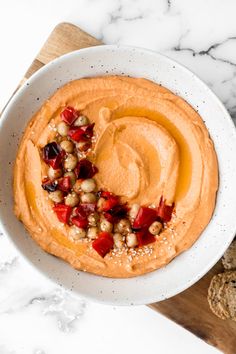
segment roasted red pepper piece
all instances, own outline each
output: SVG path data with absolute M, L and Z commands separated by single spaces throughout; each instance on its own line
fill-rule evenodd
M 105 212 L 119 205 L 120 203 L 119 197 L 110 192 L 106 191 L 101 191 L 97 194 L 99 194 L 99 197 L 101 197 L 105 199 L 104 202 L 101 207 L 101 211 L 103 211 Z
M 71 222 L 75 225 L 80 228 L 86 228 L 88 226 L 88 222 L 87 218 L 81 218 L 80 216 L 76 216 L 71 218 Z
M 104 197 L 102 198 L 108 199 L 113 196 L 115 196 L 112 192 L 106 191 L 100 191 L 98 192 L 99 196 L 100 197 Z
M 163 222 L 167 222 L 171 220 L 172 214 L 174 207 L 174 203 L 171 205 L 166 205 L 163 197 L 161 197 L 159 205 L 157 209 L 157 215 Z
M 114 244 L 113 238 L 112 237 L 110 233 L 106 232 L 100 232 L 98 238 L 93 241 L 92 246 L 101 257 L 105 257 L 105 256 L 112 248 Z
M 69 192 L 71 188 L 71 181 L 69 176 L 67 176 L 62 178 L 61 178 L 58 183 L 58 189 L 64 192 Z
M 65 151 L 61 149 L 61 147 L 55 142 L 50 142 L 52 143 L 48 143 L 43 149 L 43 160 L 54 169 L 57 169 L 61 167 L 62 160 L 65 155 Z
M 56 214 L 60 222 L 64 223 L 68 223 L 72 210 L 72 208 L 71 207 L 64 204 L 58 204 L 53 207 L 53 210 Z
M 83 207 L 80 205 L 75 209 L 75 213 L 76 215 L 72 218 L 71 219 L 72 223 L 77 226 L 81 228 L 86 228 L 88 225 L 87 214 Z
M 120 204 L 113 207 L 113 208 L 104 213 L 104 216 L 108 221 L 113 223 L 118 221 L 119 219 L 126 218 L 127 216 L 128 210 L 129 210 L 126 204 Z
M 110 213 L 106 212 L 103 214 L 107 221 L 112 222 L 110 223 L 114 223 L 116 220 L 115 219 Z
M 87 218 L 87 214 L 83 207 L 82 208 L 81 203 L 75 210 L 75 214 L 81 218 L 81 219 L 85 219 Z
M 78 110 L 77 112 L 73 107 L 69 107 L 69 106 L 67 107 L 62 111 L 60 115 L 62 120 L 66 122 L 66 123 L 70 125 L 73 124 L 74 121 L 78 118 L 79 114 Z
M 101 206 L 100 211 L 103 211 L 104 213 L 105 218 L 109 221 L 113 223 L 117 221 L 122 218 L 126 217 L 127 216 L 128 208 L 126 204 L 120 204 L 120 198 L 112 193 L 107 191 L 101 191 L 98 193 L 100 198 L 101 197 L 105 199 Z
M 133 226 L 134 229 L 147 228 L 157 219 L 157 214 L 156 210 L 151 208 L 145 207 L 140 207 L 140 208 L 136 217 L 134 221 Z
M 77 178 L 79 179 L 83 179 L 92 178 L 98 171 L 97 167 L 88 160 L 86 159 L 81 159 L 74 170 L 75 173 Z
M 84 137 L 88 140 L 92 138 L 93 136 L 93 131 L 95 124 L 96 123 L 91 123 L 91 124 L 79 127 L 83 130 L 84 130 Z
M 47 178 L 48 179 L 44 179 L 42 182 L 42 188 L 48 192 L 52 192 L 56 191 L 58 186 L 56 182 L 55 184 L 55 181 L 52 181 Z
M 79 142 L 83 140 L 84 135 L 84 131 L 79 127 L 71 127 L 68 133 L 68 136 L 73 140 L 77 142 Z
M 80 206 L 86 214 L 87 215 L 91 214 L 91 213 L 95 212 L 96 208 L 96 204 L 94 203 L 81 203 Z
M 119 197 L 115 196 L 110 196 L 107 200 L 106 199 L 102 205 L 101 210 L 102 211 L 107 211 L 119 205 Z
M 147 230 L 142 230 L 136 233 L 136 234 L 138 242 L 138 246 L 141 247 L 146 245 L 150 243 L 152 243 L 156 241 L 156 238 Z
M 73 140 L 77 142 L 84 141 L 86 141 L 92 138 L 93 134 L 94 123 L 88 125 L 79 127 L 74 127 L 74 126 L 69 129 L 68 136 Z

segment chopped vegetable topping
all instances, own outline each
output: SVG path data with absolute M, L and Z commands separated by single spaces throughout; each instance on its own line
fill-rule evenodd
M 92 242 L 92 246 L 101 257 L 105 257 L 105 256 L 112 248 L 114 244 L 113 238 L 112 237 L 110 233 L 103 231 L 105 232 L 100 232 L 97 239 L 96 239 Z
M 48 192 L 52 192 L 56 191 L 57 187 L 58 187 L 56 182 L 54 181 L 48 180 L 50 179 L 45 179 L 42 183 L 42 188 Z
M 155 236 L 154 236 L 147 230 L 143 230 L 138 232 L 137 231 L 136 235 L 138 242 L 138 246 L 141 247 L 147 245 L 147 244 L 155 242 L 156 240 Z
M 74 121 L 78 118 L 79 114 L 78 110 L 77 112 L 73 107 L 69 107 L 69 106 L 67 107 L 62 111 L 60 115 L 62 120 L 68 124 L 70 125 L 73 124 Z
M 65 192 L 69 192 L 71 188 L 71 181 L 69 176 L 68 176 L 61 178 L 58 183 L 58 187 L 61 191 Z
M 65 156 L 65 152 L 61 148 L 56 142 L 50 142 L 52 143 L 48 143 L 43 149 L 43 160 L 54 169 L 58 169 L 61 165 L 63 157 Z
M 166 205 L 163 197 L 161 197 L 159 205 L 157 209 L 157 215 L 163 222 L 167 222 L 171 220 L 172 214 L 174 207 L 174 203 L 171 205 Z
M 75 225 L 80 228 L 86 228 L 88 226 L 88 222 L 87 217 L 84 218 L 80 216 L 76 216 L 71 218 L 71 222 Z
M 157 214 L 156 210 L 151 208 L 145 207 L 140 207 L 137 215 L 134 221 L 133 226 L 134 229 L 147 228 L 157 219 Z
M 53 210 L 56 214 L 60 222 L 64 223 L 68 223 L 72 210 L 72 208 L 71 207 L 64 204 L 58 204 L 53 207 Z
M 83 179 L 92 178 L 98 171 L 97 167 L 88 160 L 84 158 L 79 161 L 74 171 L 78 179 Z
M 71 139 L 77 142 L 84 141 L 86 142 L 87 141 L 92 138 L 93 134 L 94 123 L 89 125 L 78 127 L 72 126 L 69 130 L 68 135 Z

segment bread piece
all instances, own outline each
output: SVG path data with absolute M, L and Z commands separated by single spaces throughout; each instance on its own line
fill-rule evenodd
M 223 256 L 222 261 L 222 263 L 225 269 L 228 270 L 236 270 L 236 240 L 234 240 L 229 247 Z
M 236 321 L 236 271 L 230 271 L 216 275 L 213 277 L 208 290 L 208 300 L 210 307 L 214 314 L 222 319 L 231 319 Z

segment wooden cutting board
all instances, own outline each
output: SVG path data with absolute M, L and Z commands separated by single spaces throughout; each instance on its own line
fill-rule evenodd
M 210 310 L 207 301 L 207 290 L 212 276 L 222 271 L 221 261 L 208 273 L 208 274 L 189 289 L 170 299 L 154 304 L 149 306 L 182 326 L 210 344 L 228 354 L 236 354 L 236 323 L 229 320 L 222 320 L 216 317 Z M 21 83 L 28 78 L 41 67 L 57 57 L 63 54 L 86 47 L 103 44 L 101 42 L 86 33 L 74 25 L 67 23 L 60 23 L 53 31 L 40 51 L 25 75 Z

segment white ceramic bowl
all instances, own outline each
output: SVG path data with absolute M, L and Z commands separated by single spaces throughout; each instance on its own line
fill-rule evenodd
M 117 305 L 146 304 L 162 300 L 177 294 L 190 286 L 198 280 L 217 262 L 232 240 L 236 230 L 236 161 L 235 157 L 236 147 L 236 135 L 234 126 L 230 117 L 223 105 L 207 86 L 191 72 L 179 64 L 162 55 L 143 49 L 130 47 L 108 46 L 100 46 L 79 50 L 63 56 L 46 65 L 35 74 L 22 86 L 11 100 L 0 119 L 0 181 L 1 185 L 0 198 L 0 215 L 2 226 L 7 234 L 19 250 L 23 257 L 37 269 L 51 279 L 67 288 L 71 288 L 74 292 L 98 301 Z M 12 166 L 14 162 L 19 140 L 28 121 L 46 99 L 59 87 L 72 80 L 84 77 L 114 74 L 147 78 L 168 88 L 188 101 L 200 114 L 204 120 L 214 142 L 219 162 L 220 184 L 215 211 L 212 220 L 196 243 L 190 249 L 179 256 L 164 268 L 145 275 L 129 279 L 109 279 L 74 270 L 68 264 L 44 252 L 40 248 L 29 236 L 22 225 L 13 215 L 12 178 Z

